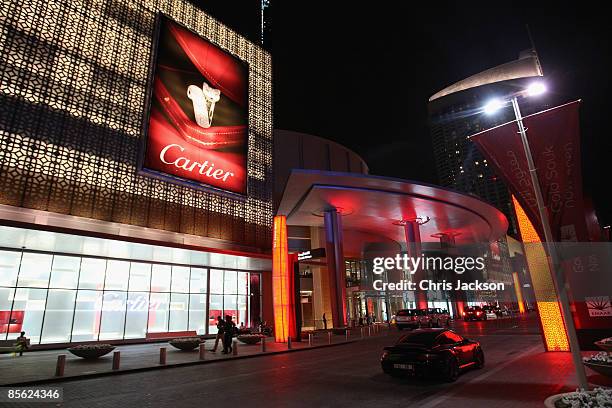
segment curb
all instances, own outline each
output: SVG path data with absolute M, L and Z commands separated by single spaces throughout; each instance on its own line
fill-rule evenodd
M 94 373 L 42 379 L 11 383 L 1 384 L 0 387 L 37 385 L 73 381 L 103 377 L 115 375 L 135 373 L 165 369 L 184 367 L 205 364 L 210 364 L 245 359 L 296 352 L 332 347 L 354 343 L 362 340 L 350 340 L 338 343 L 326 344 L 294 349 L 290 349 L 247 355 L 240 355 L 227 358 L 211 360 L 196 360 L 188 362 L 134 368 L 115 370 L 117 371 L 107 371 Z

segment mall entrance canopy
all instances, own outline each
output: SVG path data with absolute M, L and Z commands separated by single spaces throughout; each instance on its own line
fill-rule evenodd
M 439 242 L 439 238 L 431 236 L 435 234 L 446 233 L 455 233 L 457 244 L 494 241 L 505 235 L 508 225 L 506 217 L 494 207 L 475 197 L 432 185 L 392 178 L 359 174 L 304 170 L 292 170 L 276 215 L 287 215 L 287 225 L 324 227 L 324 213 L 335 208 L 342 216 L 342 228 L 366 231 L 385 236 L 399 242 L 404 242 L 406 233 L 394 223 L 404 220 L 429 217 L 428 222 L 420 226 L 420 235 L 423 242 Z
M 286 225 L 325 228 L 327 274 L 330 278 L 330 293 L 334 326 L 345 325 L 346 307 L 345 303 L 346 293 L 343 247 L 343 231 L 354 230 L 384 237 L 399 243 L 405 243 L 408 254 L 415 257 L 421 255 L 421 243 L 446 241 L 454 245 L 463 245 L 492 242 L 504 236 L 508 226 L 507 218 L 500 211 L 478 198 L 436 186 L 393 178 L 358 174 L 311 170 L 293 170 L 288 180 L 276 216 L 286 217 Z M 427 307 L 426 294 L 417 292 L 417 304 L 421 307 Z M 414 277 L 418 281 L 423 276 L 418 274 Z

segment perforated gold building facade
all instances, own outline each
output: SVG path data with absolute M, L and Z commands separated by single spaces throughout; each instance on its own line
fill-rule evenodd
M 202 237 L 234 243 L 257 252 L 270 249 L 272 214 L 272 141 L 271 59 L 269 54 L 186 1 L 4 0 L 0 4 L 0 205 L 43 211 Z M 137 174 L 137 167 L 151 68 L 156 15 L 161 12 L 249 64 L 249 111 L 247 197 L 241 198 L 164 181 Z

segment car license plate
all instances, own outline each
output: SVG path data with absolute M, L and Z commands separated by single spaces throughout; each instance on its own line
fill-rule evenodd
M 414 370 L 414 365 L 410 364 L 394 364 L 394 368 L 398 369 L 409 370 Z

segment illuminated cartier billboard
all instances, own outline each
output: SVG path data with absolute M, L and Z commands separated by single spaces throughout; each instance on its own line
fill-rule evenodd
M 149 116 L 145 134 L 142 165 L 142 170 L 149 174 L 246 195 L 248 132 L 248 68 L 247 64 L 188 29 L 161 15 L 158 21 L 158 38 L 154 58 L 154 71 L 151 83 Z

